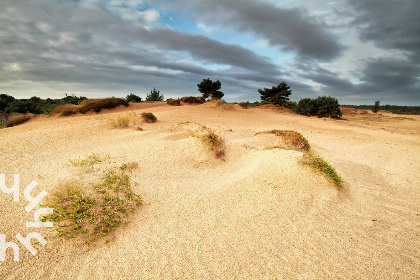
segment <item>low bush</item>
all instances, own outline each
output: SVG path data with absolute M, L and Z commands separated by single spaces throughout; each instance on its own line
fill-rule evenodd
M 305 153 L 300 161 L 301 164 L 308 165 L 314 170 L 322 173 L 332 181 L 336 186 L 341 187 L 344 182 L 342 178 L 338 175 L 333 167 L 326 161 L 322 158 L 318 156 L 314 156 L 310 154 L 306 153 Z
M 179 100 L 182 102 L 190 104 L 203 104 L 205 101 L 206 100 L 202 97 L 186 96 L 188 97 L 183 97 Z
M 341 109 L 340 111 L 340 106 L 337 99 L 329 96 L 320 96 L 315 99 L 305 98 L 300 100 L 295 109 L 296 113 L 309 116 L 328 117 L 337 118 L 341 118 L 342 114 Z
M 126 98 L 127 102 L 137 103 L 142 102 L 142 98 L 139 96 L 132 93 L 128 95 L 127 96 Z
M 90 111 L 100 112 L 103 109 L 111 109 L 120 106 L 120 105 L 129 106 L 129 104 L 126 99 L 111 97 L 113 98 L 95 99 L 89 99 L 85 100 L 80 103 L 81 107 L 79 108 L 79 112 L 83 114 Z
M 168 99 L 167 102 L 168 105 L 175 106 L 180 106 L 181 104 L 179 99 Z
M 28 114 L 21 114 L 17 115 L 14 115 L 10 117 L 8 121 L 7 121 L 5 126 L 8 127 L 12 127 L 26 122 L 30 120 L 32 116 Z
M 147 113 L 143 112 L 141 115 L 142 118 L 144 122 L 151 123 L 153 123 L 157 121 L 157 118 L 152 114 L 154 113 Z
M 241 102 L 239 103 L 238 104 L 238 105 L 245 109 L 248 109 L 248 106 L 246 102 Z

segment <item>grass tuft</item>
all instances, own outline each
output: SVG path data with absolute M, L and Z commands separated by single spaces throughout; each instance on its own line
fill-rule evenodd
M 338 175 L 333 167 L 326 161 L 322 158 L 318 156 L 314 156 L 307 153 L 305 153 L 299 163 L 309 166 L 316 171 L 322 173 L 332 181 L 336 186 L 341 187 L 344 182 L 344 180 Z
M 69 159 L 69 164 L 66 165 L 70 166 L 79 167 L 84 167 L 84 168 L 88 167 L 93 167 L 94 164 L 99 163 L 102 161 L 100 157 L 96 154 L 92 152 L 91 154 L 86 156 L 87 157 L 83 159 L 77 158 L 79 159 Z
M 212 131 L 208 131 L 208 132 L 204 134 L 201 138 L 202 142 L 210 148 L 210 150 L 214 152 L 217 158 L 221 158 L 225 156 L 225 149 L 224 140 L 219 136 Z
M 114 128 L 127 128 L 129 125 L 131 117 L 129 114 L 125 114 L 127 115 L 120 115 L 116 118 L 109 117 L 109 121 L 110 125 Z
M 283 149 L 290 149 L 298 151 L 308 152 L 310 149 L 310 145 L 306 138 L 301 134 L 295 131 L 283 130 L 272 130 L 270 131 L 260 132 L 255 135 L 262 134 L 273 134 L 282 138 L 285 144 L 285 146 L 275 146 L 267 147 L 266 149 L 282 148 Z

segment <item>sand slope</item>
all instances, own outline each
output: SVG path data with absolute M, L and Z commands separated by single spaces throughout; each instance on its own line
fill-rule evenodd
M 146 204 L 130 217 L 130 223 L 107 238 L 98 242 L 88 250 L 73 240 L 56 240 L 49 238 L 46 246 L 35 245 L 39 253 L 34 257 L 21 245 L 19 262 L 13 263 L 11 249 L 7 253 L 7 261 L 0 263 L 0 279 L 378 279 L 420 279 L 420 116 L 401 118 L 391 114 L 367 115 L 350 112 L 341 120 L 309 118 L 269 109 L 254 109 L 219 110 L 208 104 L 193 106 L 170 107 L 162 103 L 144 103 L 140 105 L 94 115 L 37 119 L 21 126 L 0 130 L 0 174 L 7 174 L 7 183 L 11 185 L 11 174 L 19 173 L 21 184 L 20 203 L 13 203 L 12 195 L 0 193 L 0 233 L 6 234 L 7 241 L 16 241 L 13 236 L 19 231 L 23 236 L 34 230 L 25 228 L 25 223 L 33 218 L 33 213 L 26 213 L 23 189 L 33 180 L 39 182 L 33 196 L 43 190 L 52 192 L 60 180 L 77 175 L 62 167 L 67 161 L 93 152 L 103 156 L 108 155 L 116 163 L 137 162 L 139 167 L 132 172 L 133 181 L 139 182 L 135 192 L 141 193 Z M 255 133 L 273 129 L 297 130 L 308 139 L 313 151 L 328 160 L 346 181 L 345 187 L 339 190 L 323 177 L 298 164 L 299 152 L 287 150 L 262 150 L 264 146 L 273 145 L 274 138 L 256 136 Z M 226 140 L 226 156 L 224 160 L 216 159 L 199 140 L 188 133 L 188 126 L 178 124 L 186 121 L 198 123 L 212 129 Z M 158 123 L 140 125 L 144 130 L 110 128 L 107 117 L 123 114 L 122 110 L 151 111 L 158 117 Z M 43 237 L 53 234 L 50 229 L 36 229 Z

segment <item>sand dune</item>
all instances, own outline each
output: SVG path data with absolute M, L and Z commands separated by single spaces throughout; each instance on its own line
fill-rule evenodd
M 309 118 L 268 108 L 221 110 L 210 104 L 191 106 L 172 107 L 163 103 L 144 103 L 111 111 L 83 116 L 40 118 L 19 126 L 0 130 L 0 174 L 7 174 L 7 184 L 12 184 L 12 174 L 20 174 L 20 203 L 14 203 L 12 195 L 0 193 L 0 233 L 6 234 L 7 241 L 16 241 L 13 236 L 19 232 L 24 236 L 33 230 L 25 227 L 25 222 L 33 220 L 33 214 L 23 210 L 27 204 L 22 191 L 33 179 L 39 183 L 33 194 L 45 190 L 50 193 L 57 187 L 59 180 L 66 180 L 78 174 L 62 166 L 70 159 L 82 157 L 93 152 L 110 158 L 114 163 L 137 162 L 139 167 L 132 171 L 132 180 L 138 183 L 135 191 L 141 195 L 146 204 L 130 217 L 130 222 L 88 248 L 75 240 L 57 240 L 48 236 L 46 246 L 34 245 L 38 252 L 34 257 L 21 245 L 19 262 L 12 261 L 12 251 L 8 249 L 5 262 L 0 263 L 0 279 L 420 279 L 420 116 L 407 116 L 362 114 L 358 111 L 346 111 L 342 120 Z M 308 139 L 313 153 L 321 156 L 331 163 L 346 182 L 341 190 L 322 176 L 299 164 L 300 151 L 264 148 L 278 143 L 274 135 L 255 135 L 271 129 L 295 130 Z M 126 129 L 111 129 L 107 117 L 130 112 L 152 112 L 158 117 L 158 123 L 138 124 L 144 131 L 135 130 L 136 125 Z M 198 138 L 190 135 L 195 126 L 184 122 L 197 123 L 213 130 L 225 140 L 226 156 L 222 159 L 216 158 Z M 51 229 L 36 229 L 43 237 L 54 234 Z

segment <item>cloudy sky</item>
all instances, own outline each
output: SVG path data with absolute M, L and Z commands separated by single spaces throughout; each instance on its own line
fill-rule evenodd
M 35 0 L 0 0 L 0 92 L 23 98 L 34 96 L 60 98 L 66 93 L 90 97 L 125 96 L 131 92 L 144 97 L 155 86 L 166 98 L 200 94 L 196 85 L 204 78 L 221 81 L 226 101 L 260 101 L 258 89 L 273 86 L 285 80 L 292 88 L 291 100 L 297 101 L 306 97 L 314 98 L 320 95 L 334 96 L 343 104 L 373 104 L 375 100 L 381 100 L 381 104 L 420 105 L 420 0 L 414 0 L 149 0 Z

